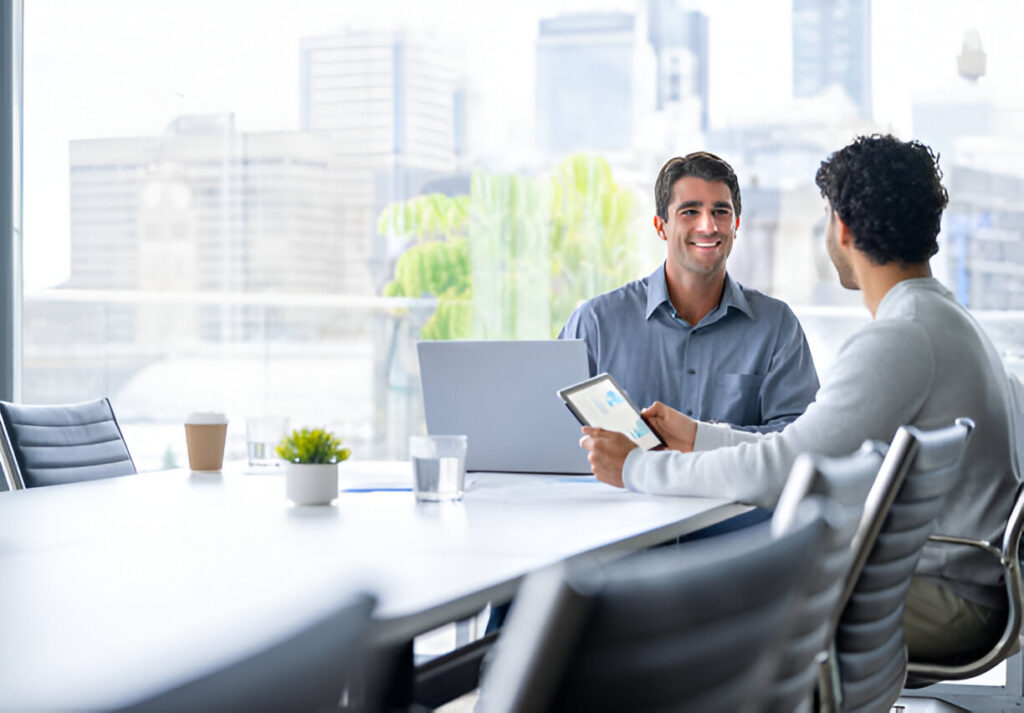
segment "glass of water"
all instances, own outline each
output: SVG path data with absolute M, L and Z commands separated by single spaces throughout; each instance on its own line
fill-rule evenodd
M 246 446 L 249 465 L 255 467 L 279 467 L 280 461 L 276 454 L 276 448 L 288 430 L 289 418 L 281 416 L 261 416 L 246 418 Z
M 417 501 L 460 501 L 463 495 L 465 476 L 465 459 L 467 447 L 467 437 L 463 435 L 428 435 L 410 437 L 410 452 L 413 474 L 413 488 Z

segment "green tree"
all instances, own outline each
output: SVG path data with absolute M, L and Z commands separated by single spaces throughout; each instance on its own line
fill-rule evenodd
M 394 202 L 385 207 L 378 220 L 377 231 L 383 235 L 407 237 L 416 241 L 433 240 L 443 240 L 456 235 L 465 235 L 469 205 L 469 195 L 451 197 L 437 193 L 419 196 L 403 201 Z
M 580 301 L 619 286 L 636 277 L 638 265 L 634 225 L 636 202 L 634 193 L 614 183 L 611 169 L 605 160 L 595 156 L 579 154 L 567 158 L 558 165 L 552 174 L 551 303 L 552 321 L 556 332 Z
M 469 238 L 474 302 L 472 335 L 484 339 L 547 338 L 550 331 L 550 250 L 551 229 L 550 186 L 548 181 L 520 175 L 499 175 L 477 170 L 471 180 Z
M 393 279 L 384 289 L 384 296 L 418 297 L 433 296 L 439 299 L 438 307 L 420 332 L 423 339 L 453 339 L 469 335 L 472 310 L 472 293 L 470 281 L 469 253 L 466 236 L 469 196 L 450 197 L 440 194 L 430 194 L 391 204 L 384 209 L 378 221 L 378 232 L 390 236 L 404 238 L 408 246 L 397 260 Z
M 394 280 L 385 288 L 385 295 L 416 297 L 431 295 L 439 297 L 439 306 L 420 334 L 424 338 L 546 338 L 554 336 L 578 302 L 624 283 L 636 276 L 635 199 L 632 192 L 616 184 L 606 160 L 579 153 L 560 162 L 550 174 L 539 177 L 496 174 L 478 170 L 473 173 L 469 196 L 450 197 L 434 194 L 391 204 L 382 212 L 378 225 L 379 233 L 404 240 L 408 246 L 396 262 Z

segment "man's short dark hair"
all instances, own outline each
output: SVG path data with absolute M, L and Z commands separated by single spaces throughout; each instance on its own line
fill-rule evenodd
M 941 215 L 948 202 L 948 193 L 941 183 L 942 174 L 937 157 L 929 147 L 917 141 L 903 142 L 890 135 L 875 135 L 857 137 L 853 143 L 834 153 L 822 163 L 816 175 L 816 183 L 832 208 L 851 231 L 855 246 L 877 264 L 899 262 L 905 265 L 925 262 L 938 251 L 937 237 L 940 229 Z
M 701 151 L 688 154 L 683 157 L 674 157 L 665 164 L 658 175 L 655 186 L 656 214 L 666 221 L 668 220 L 668 207 L 671 201 L 673 185 L 682 177 L 695 177 L 709 182 L 714 181 L 725 183 L 729 188 L 735 216 L 739 217 L 741 212 L 741 197 L 737 178 L 731 166 L 721 158 L 708 152 Z

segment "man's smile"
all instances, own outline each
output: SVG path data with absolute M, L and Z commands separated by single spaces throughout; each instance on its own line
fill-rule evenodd
M 692 240 L 688 243 L 692 245 L 699 248 L 711 248 L 718 247 L 723 242 L 719 239 L 715 240 Z

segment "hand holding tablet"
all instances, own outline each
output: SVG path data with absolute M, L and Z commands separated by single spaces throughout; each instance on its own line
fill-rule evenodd
M 605 373 L 561 390 L 557 392 L 581 424 L 623 433 L 646 450 L 666 445 L 661 438 L 643 418 L 637 408 L 610 374 Z

